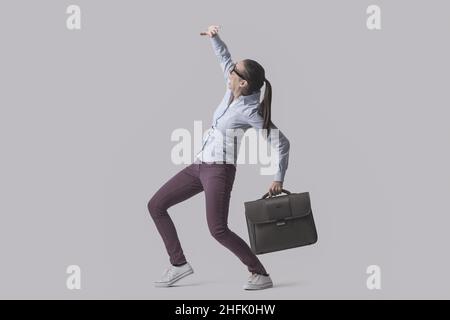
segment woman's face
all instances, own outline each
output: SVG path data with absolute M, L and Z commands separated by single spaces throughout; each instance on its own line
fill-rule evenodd
M 247 85 L 247 81 L 240 77 L 238 74 L 243 75 L 244 75 L 243 69 L 245 71 L 244 64 L 241 60 L 235 64 L 234 68 L 232 67 L 230 72 L 228 86 L 231 90 L 235 92 L 237 90 L 242 89 Z

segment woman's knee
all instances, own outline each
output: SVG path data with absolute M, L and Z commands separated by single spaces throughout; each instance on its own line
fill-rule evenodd
M 210 226 L 209 229 L 211 236 L 217 240 L 223 239 L 229 232 L 230 231 L 227 225 L 217 225 L 215 226 Z
M 163 205 L 156 195 L 154 195 L 149 201 L 147 205 L 148 210 L 151 216 L 154 217 L 159 216 L 163 214 L 165 210 Z

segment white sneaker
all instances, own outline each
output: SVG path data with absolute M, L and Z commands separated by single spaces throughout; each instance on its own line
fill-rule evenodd
M 259 290 L 268 288 L 273 287 L 273 283 L 269 275 L 267 276 L 255 273 L 252 273 L 247 282 L 243 287 L 246 290 Z
M 166 269 L 161 279 L 154 282 L 156 287 L 168 287 L 172 285 L 176 282 L 185 277 L 193 273 L 194 272 L 190 264 L 186 262 L 186 264 L 177 267 L 172 265 Z

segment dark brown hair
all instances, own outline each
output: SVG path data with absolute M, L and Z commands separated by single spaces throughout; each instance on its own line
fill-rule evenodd
M 249 79 L 247 89 L 242 93 L 245 95 L 249 95 L 262 88 L 263 85 L 266 84 L 265 92 L 264 93 L 264 97 L 259 107 L 258 113 L 263 117 L 264 121 L 263 129 L 267 129 L 267 137 L 270 133 L 270 128 L 272 124 L 271 119 L 272 86 L 269 81 L 265 77 L 265 71 L 263 67 L 257 62 L 253 60 L 249 59 L 243 60 L 244 65 L 244 69 L 243 73 L 246 78 Z

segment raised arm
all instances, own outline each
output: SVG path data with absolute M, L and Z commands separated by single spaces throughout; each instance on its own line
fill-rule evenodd
M 219 36 L 218 32 L 219 26 L 209 26 L 207 32 L 202 32 L 201 35 L 209 35 L 211 42 L 213 50 L 219 61 L 222 71 L 224 75 L 225 82 L 228 82 L 229 72 L 234 62 L 233 61 L 230 53 L 226 44 L 222 40 Z

